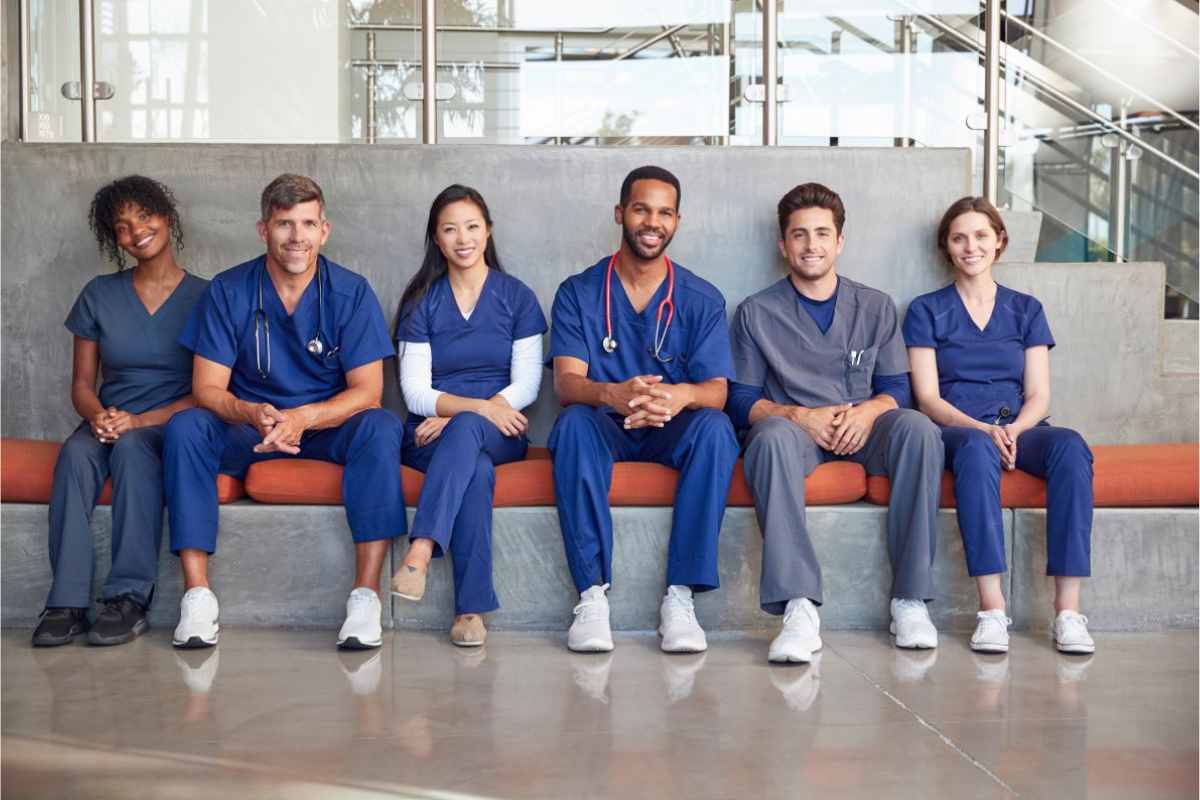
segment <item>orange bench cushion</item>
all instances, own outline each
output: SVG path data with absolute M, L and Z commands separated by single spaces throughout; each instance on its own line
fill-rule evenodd
M 59 442 L 29 439 L 3 438 L 0 442 L 0 501 L 18 503 L 48 503 L 51 495 L 54 468 L 61 446 Z M 218 498 L 220 503 L 229 503 L 243 498 L 245 494 L 241 480 L 225 475 L 219 475 L 217 482 Z M 106 483 L 98 504 L 111 505 L 111 479 Z
M 263 461 L 251 467 L 246 478 L 246 491 L 255 500 L 266 503 L 337 505 L 342 503 L 341 485 L 342 467 L 326 462 L 302 459 Z M 552 464 L 543 448 L 530 448 L 530 458 L 497 467 L 494 507 L 554 506 Z M 621 462 L 614 467 L 610 504 L 614 506 L 668 506 L 673 505 L 678 473 L 671 468 L 651 463 Z M 866 491 L 866 475 L 859 465 L 847 462 L 833 462 L 819 467 L 806 481 L 806 493 L 810 506 L 853 502 L 862 498 Z M 739 459 L 727 501 L 729 506 L 752 506 L 753 502 Z M 424 478 L 423 474 L 407 467 L 400 467 L 406 504 L 417 505 Z
M 1160 507 L 1200 505 L 1200 444 L 1155 444 L 1151 445 L 1099 445 L 1091 447 L 1094 458 L 1094 506 L 1099 507 Z M 1019 470 L 1003 473 L 1001 479 L 1001 506 L 1007 508 L 1044 508 L 1046 504 L 1046 486 L 1044 480 Z M 885 476 L 868 476 L 866 498 L 871 503 L 887 505 L 890 495 L 890 483 Z M 954 509 L 953 475 L 948 471 L 942 476 L 941 507 Z

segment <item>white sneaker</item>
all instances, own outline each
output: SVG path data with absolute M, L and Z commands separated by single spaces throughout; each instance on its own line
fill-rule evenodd
M 660 625 L 658 631 L 662 639 L 661 648 L 664 652 L 675 653 L 693 653 L 702 652 L 707 649 L 706 635 L 696 619 L 691 589 L 685 586 L 671 585 L 668 589 L 660 607 Z
M 1053 628 L 1054 639 L 1058 650 L 1065 653 L 1086 654 L 1095 653 L 1095 644 L 1087 629 L 1088 617 L 1073 611 L 1065 610 L 1058 614 L 1054 621 Z
M 896 638 L 896 646 L 901 648 L 928 649 L 937 648 L 937 632 L 929 616 L 924 600 L 892 598 L 890 605 L 891 620 L 890 631 Z
M 577 652 L 608 652 L 614 649 L 609 619 L 609 604 L 605 593 L 610 584 L 591 586 L 581 594 L 580 602 L 573 609 L 575 618 L 568 632 L 568 649 Z
M 822 643 L 819 633 L 820 621 L 816 606 L 807 598 L 794 598 L 787 603 L 783 617 L 783 626 L 781 631 L 771 643 L 767 659 L 772 662 L 787 662 L 808 663 L 812 661 L 813 653 L 821 649 Z
M 194 587 L 184 594 L 181 601 L 180 620 L 173 634 L 173 646 L 181 648 L 193 648 L 210 647 L 217 644 L 219 635 L 219 605 L 215 594 L 207 587 Z
M 1009 649 L 1009 641 L 1008 626 L 1012 624 L 1012 620 L 1007 617 L 1004 610 L 977 611 L 977 626 L 970 640 L 970 648 L 975 651 L 986 653 L 1006 653 Z
M 376 648 L 382 645 L 381 605 L 377 592 L 365 587 L 357 587 L 350 593 L 346 606 L 346 618 L 338 634 L 337 645 L 340 649 L 357 650 Z

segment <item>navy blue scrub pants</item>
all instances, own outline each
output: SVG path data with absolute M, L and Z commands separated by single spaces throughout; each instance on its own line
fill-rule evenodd
M 105 601 L 127 593 L 145 607 L 149 604 L 155 583 L 163 526 L 163 425 L 139 428 L 124 432 L 113 445 L 105 445 L 94 437 L 87 422 L 82 423 L 64 443 L 55 466 L 49 512 L 49 552 L 53 578 L 46 607 L 87 608 L 90 604 L 94 560 L 90 518 L 108 476 L 113 484 L 111 549 L 112 566 L 100 595 Z
M 548 443 L 553 459 L 556 500 L 567 560 L 577 590 L 581 593 L 592 586 L 612 582 L 613 529 L 608 499 L 614 461 L 649 461 L 680 470 L 667 557 L 667 585 L 686 585 L 698 592 L 718 588 L 718 536 L 739 447 L 731 422 L 724 413 L 711 409 L 684 411 L 663 427 L 625 431 L 621 419 L 587 405 L 572 405 L 565 408 L 556 421 Z
M 410 539 L 427 538 L 434 542 L 434 557 L 441 557 L 447 549 L 451 553 L 455 592 L 455 615 L 480 614 L 496 610 L 500 606 L 492 583 L 492 519 L 495 466 L 524 459 L 529 444 L 523 436 L 505 437 L 493 423 L 480 415 L 468 412 L 455 415 L 435 441 L 418 448 L 413 441 L 414 426 L 406 426 L 402 457 L 404 464 L 426 474 L 410 533 Z
M 1093 510 L 1092 453 L 1081 436 L 1074 430 L 1042 424 L 1022 433 L 1017 440 L 1017 468 L 1047 481 L 1047 576 L 1090 576 L 1090 545 Z M 964 543 L 968 572 L 972 577 L 1006 572 L 1000 492 L 1001 463 L 999 451 L 987 433 L 972 428 L 948 427 L 942 430 L 946 467 L 953 471 L 958 521 Z
M 242 478 L 253 462 L 294 457 L 284 453 L 255 453 L 252 448 L 262 440 L 255 428 L 249 424 L 230 425 L 206 409 L 195 408 L 175 414 L 167 425 L 164 452 L 164 471 L 172 552 L 193 548 L 212 554 L 216 548 L 219 509 L 215 478 L 220 472 Z M 394 538 L 406 532 L 406 520 L 399 468 L 403 426 L 396 416 L 385 409 L 370 409 L 357 413 L 338 427 L 307 432 L 301 437 L 299 458 L 327 461 L 344 466 L 342 494 L 354 543 Z

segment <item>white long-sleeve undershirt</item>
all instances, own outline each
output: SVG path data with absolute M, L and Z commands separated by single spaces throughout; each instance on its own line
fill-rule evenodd
M 432 346 L 426 342 L 402 342 L 399 348 L 401 389 L 408 411 L 419 416 L 437 416 L 437 400 L 444 392 L 432 388 Z M 543 369 L 541 333 L 513 341 L 510 360 L 510 383 L 499 392 L 514 409 L 521 410 L 530 405 L 536 400 L 540 387 Z

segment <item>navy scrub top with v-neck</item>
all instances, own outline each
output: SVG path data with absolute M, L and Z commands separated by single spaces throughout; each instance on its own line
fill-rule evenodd
M 982 331 L 972 320 L 955 286 L 951 286 L 914 298 L 903 323 L 904 339 L 908 347 L 927 347 L 935 349 L 941 397 L 970 417 L 989 422 L 1017 417 L 1024 399 L 1025 350 L 1037 346 L 1053 347 L 1055 343 L 1041 303 L 1031 296 L 998 285 L 992 314 Z
M 669 288 L 665 279 L 640 314 L 634 310 L 615 271 L 611 285 L 611 314 L 616 350 L 608 354 L 601 345 L 606 334 L 604 283 L 610 256 L 606 256 L 591 267 L 563 282 L 557 291 L 552 310 L 550 361 L 562 355 L 576 358 L 588 363 L 587 378 L 601 382 L 621 382 L 637 375 L 662 375 L 665 383 L 697 383 L 716 378 L 733 379 L 733 365 L 723 296 L 716 287 L 675 263 L 674 316 L 668 327 L 666 308 L 658 332 L 663 339 L 658 358 L 653 354 L 657 311 Z
M 80 293 L 64 324 L 75 335 L 98 343 L 102 378 L 98 396 L 103 405 L 138 414 L 169 404 L 192 392 L 192 355 L 177 343 L 178 337 L 194 307 L 204 294 L 209 281 L 187 273 L 172 293 L 153 314 L 148 311 L 133 287 L 132 269 L 93 278 Z
M 265 255 L 226 270 L 213 278 L 203 302 L 198 305 L 178 341 L 199 356 L 231 368 L 229 391 L 241 400 L 268 403 L 282 410 L 329 399 L 346 388 L 345 372 L 393 355 L 386 323 L 378 299 L 365 278 L 319 256 L 318 273 L 303 292 L 292 314 L 288 314 L 267 272 Z M 317 280 L 323 283 L 324 304 L 321 338 L 325 351 L 319 356 L 307 351 L 307 343 L 315 336 L 320 316 Z M 262 307 L 269 327 L 255 321 L 261 287 Z M 268 345 L 270 349 L 269 373 L 263 377 L 258 370 L 268 371 Z
M 547 332 L 547 323 L 534 292 L 518 279 L 508 274 L 489 270 L 478 299 L 468 318 L 464 316 L 455 299 L 448 277 L 444 276 L 434 283 L 403 322 L 397 342 L 429 343 L 432 357 L 432 389 L 463 397 L 482 399 L 490 398 L 512 383 L 512 342 Z M 410 414 L 409 425 L 425 418 Z

